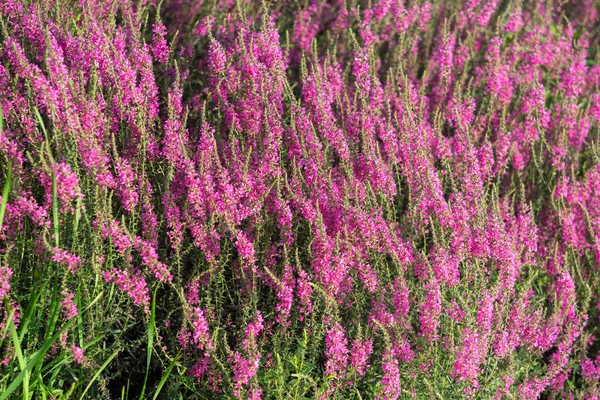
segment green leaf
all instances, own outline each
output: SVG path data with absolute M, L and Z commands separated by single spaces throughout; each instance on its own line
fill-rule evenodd
M 143 400 L 146 388 L 150 367 L 153 348 L 153 344 L 155 329 L 155 316 L 156 298 L 158 287 L 158 285 L 154 291 L 152 300 L 151 309 L 150 321 L 147 332 L 147 363 L 146 372 L 145 376 L 144 381 L 140 395 L 140 400 Z
M 18 387 L 24 380 L 26 375 L 29 376 L 32 370 L 42 363 L 45 355 L 52 345 L 71 324 L 75 320 L 71 318 L 57 333 L 47 340 L 44 343 L 41 349 L 34 353 L 29 360 L 23 371 L 16 377 L 8 388 L 0 396 L 0 400 L 6 400 Z
M 6 181 L 5 182 L 2 194 L 2 201 L 0 205 L 0 229 L 2 228 L 6 207 L 10 190 L 11 181 L 12 177 L 12 164 L 9 163 L 8 165 Z M 1 114 L 0 116 L 0 122 L 2 119 Z
M 84 399 L 87 392 L 90 388 L 94 382 L 100 375 L 102 372 L 108 365 L 118 354 L 121 350 L 119 347 L 102 365 L 94 375 L 84 390 L 80 398 L 80 400 Z
M 11 318 L 10 323 L 10 330 L 15 352 L 17 356 L 18 361 L 21 371 L 25 374 L 23 377 L 23 395 L 26 400 L 29 399 L 29 381 L 30 373 L 27 369 L 26 361 L 23 355 L 21 344 L 18 333 L 17 332 L 13 321 Z
M 153 397 L 153 400 L 156 400 L 162 388 L 166 382 L 171 373 L 172 370 L 175 364 L 181 353 L 178 353 L 174 359 L 171 362 L 160 381 L 156 390 Z

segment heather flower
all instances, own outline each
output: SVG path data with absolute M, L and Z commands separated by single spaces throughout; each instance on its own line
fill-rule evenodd
M 439 284 L 435 280 L 425 285 L 426 291 L 426 297 L 424 302 L 421 306 L 421 314 L 419 318 L 421 326 L 421 332 L 428 342 L 430 343 L 438 338 L 437 330 L 440 324 L 441 306 L 441 296 Z
M 383 356 L 382 360 L 383 376 L 380 383 L 381 387 L 380 392 L 375 395 L 375 399 L 395 400 L 401 395 L 400 376 L 398 368 L 398 360 L 388 351 L 386 351 Z
M 479 25 L 484 27 L 488 25 L 491 17 L 495 10 L 497 6 L 498 2 L 497 0 L 493 0 L 485 3 L 481 10 L 477 15 L 476 20 Z
M 293 296 L 294 279 L 291 275 L 291 270 L 287 269 L 285 278 L 280 284 L 277 288 L 277 292 L 278 302 L 274 310 L 278 313 L 277 322 L 281 323 L 285 325 L 289 325 L 288 319 L 292 308 Z
M 197 307 L 193 309 L 192 319 L 192 323 L 194 328 L 192 338 L 193 336 L 193 342 L 201 349 L 205 348 L 211 349 L 214 347 L 210 339 L 209 329 L 207 321 L 203 310 Z
M 234 385 L 234 395 L 240 399 L 242 396 L 242 387 L 249 384 L 250 380 L 255 376 L 259 367 L 260 359 L 260 354 L 256 354 L 247 359 L 243 358 L 240 353 L 236 352 L 233 359 Z
M 100 226 L 100 234 L 104 240 L 110 239 L 117 249 L 118 253 L 124 253 L 133 246 L 129 236 L 123 227 L 121 227 L 119 222 L 115 220 L 111 221 L 96 221 L 95 224 Z
M 509 67 L 501 58 L 501 49 L 502 39 L 495 37 L 491 39 L 487 52 L 488 52 L 487 58 L 490 65 L 489 71 L 490 73 L 487 88 L 492 94 L 499 97 L 503 104 L 509 104 L 511 100 L 513 92 L 512 83 L 509 77 L 510 75 Z
M 252 400 L 260 400 L 262 395 L 262 388 L 258 387 L 257 388 L 251 387 L 248 392 L 247 395 L 247 399 Z
M 403 335 L 399 337 L 395 337 L 393 340 L 393 347 L 392 352 L 393 356 L 398 357 L 398 359 L 405 363 L 409 363 L 414 360 L 417 355 L 410 345 L 407 338 L 407 334 L 403 334 Z
M 373 347 L 373 342 L 372 338 L 367 340 L 354 340 L 352 345 L 352 349 L 350 353 L 350 363 L 351 367 L 355 368 L 359 375 L 363 376 L 369 368 L 368 361 L 372 351 Z
M 326 348 L 325 353 L 327 360 L 325 364 L 325 375 L 334 375 L 340 379 L 344 377 L 346 368 L 348 361 L 348 353 L 347 340 L 344 329 L 338 324 L 326 329 L 325 344 Z
M 597 382 L 600 378 L 600 356 L 598 356 L 595 362 L 587 358 L 581 361 L 581 366 L 582 374 L 587 381 L 593 382 Z
M 63 206 L 67 207 L 67 209 L 71 209 L 71 203 L 76 200 L 84 197 L 81 191 L 77 175 L 73 172 L 69 165 L 63 162 L 55 165 L 53 171 L 56 175 L 57 189 L 57 195 Z M 51 190 L 49 190 L 47 195 L 51 195 Z M 51 183 L 46 187 L 51 188 Z
M 306 52 L 310 52 L 310 42 L 316 35 L 319 29 L 319 20 L 315 14 L 318 12 L 317 5 L 318 4 L 314 3 L 309 6 L 309 9 L 298 12 L 296 16 L 296 20 L 294 26 L 294 42 L 298 44 L 301 49 Z
M 491 293 L 487 292 L 482 293 L 482 299 L 477 312 L 477 325 L 480 330 L 482 334 L 489 334 L 491 330 L 492 326 L 493 319 L 494 313 L 494 298 Z
M 383 302 L 374 299 L 370 312 L 369 319 L 369 324 L 375 328 L 375 330 L 379 329 L 379 326 L 387 327 L 393 325 L 395 322 L 395 318 L 392 313 L 388 312 Z
M 194 365 L 190 368 L 189 373 L 192 376 L 198 379 L 205 377 L 209 373 L 210 369 L 210 358 L 206 353 L 204 356 L 198 359 Z
M 465 315 L 465 313 L 457 302 L 453 300 L 450 304 L 450 306 L 445 309 L 446 314 L 452 319 L 456 322 L 459 323 L 464 319 Z
M 402 282 L 398 279 L 396 279 L 395 286 L 393 293 L 393 302 L 395 310 L 395 319 L 398 321 L 404 321 L 408 322 L 410 310 L 410 300 L 409 295 L 410 293 L 406 283 Z
M 194 34 L 197 35 L 202 36 L 206 36 L 208 32 L 212 29 L 212 26 L 215 18 L 209 15 L 204 17 L 203 18 L 200 22 L 199 22 L 194 30 Z
M 264 320 L 261 313 L 258 310 L 256 313 L 255 319 L 247 325 L 245 332 L 246 337 L 250 340 L 252 340 L 256 338 L 264 328 L 263 324 Z
M 482 338 L 480 333 L 476 330 L 464 329 L 462 333 L 462 345 L 454 364 L 452 375 L 459 380 L 467 380 L 474 386 L 478 386 L 478 378 L 480 371 L 480 366 L 485 356 L 482 352 Z
M 10 280 L 13 275 L 13 271 L 10 267 L 6 266 L 0 266 L 0 302 L 9 294 L 11 286 L 10 285 Z
M 297 289 L 296 293 L 301 305 L 300 310 L 301 314 L 300 318 L 303 318 L 303 315 L 308 315 L 312 313 L 312 305 L 311 296 L 313 289 L 310 285 L 310 278 L 306 272 L 300 269 L 298 272 L 299 277 L 297 281 Z
M 509 19 L 506 24 L 504 28 L 505 32 L 517 32 L 523 25 L 523 18 L 522 11 L 520 7 L 517 7 L 516 9 L 511 12 Z
M 64 316 L 67 321 L 74 317 L 75 317 L 79 314 L 76 305 L 73 300 L 74 295 L 70 292 L 63 292 L 63 299 L 61 303 L 64 315 Z
M 125 209 L 130 213 L 137 205 L 139 200 L 139 196 L 136 190 L 135 177 L 135 173 L 129 164 L 124 158 L 117 163 L 117 181 L 118 187 L 117 195 L 121 200 Z
M 444 36 L 443 40 L 439 49 L 439 63 L 441 71 L 441 75 L 446 82 L 450 77 L 453 65 L 453 49 L 455 45 L 455 38 L 453 34 L 448 34 Z
M 254 319 L 247 326 L 245 332 L 245 336 L 242 343 L 242 347 L 247 355 L 245 358 L 241 353 L 236 351 L 233 358 L 234 386 L 234 395 L 238 398 L 242 396 L 242 388 L 250 384 L 251 379 L 255 376 L 260 365 L 261 354 L 258 350 L 256 341 L 257 337 L 264 328 L 263 323 L 264 321 L 261 313 L 257 311 Z M 254 393 L 260 396 L 260 390 Z M 259 390 L 250 388 L 250 393 L 254 390 Z
M 71 348 L 73 359 L 77 364 L 83 364 L 85 359 L 84 352 L 84 350 L 79 347 L 75 345 L 74 344 Z
M 149 243 L 143 240 L 139 239 L 134 243 L 134 247 L 139 251 L 142 261 L 143 265 L 149 268 L 150 272 L 152 272 L 156 278 L 163 282 L 168 282 L 173 279 L 173 275 L 168 271 L 168 267 L 163 263 L 158 260 L 158 256 L 154 247 Z
M 18 198 L 11 204 L 7 204 L 7 214 L 12 213 L 23 216 L 27 216 L 36 224 L 41 227 L 50 227 L 50 221 L 48 218 L 48 213 L 46 209 L 38 204 L 34 198 L 28 193 L 23 193 L 23 195 Z
M 70 273 L 74 274 L 80 265 L 81 261 L 79 257 L 70 253 L 69 251 L 56 247 L 53 250 L 52 260 L 65 266 L 66 266 Z
M 144 306 L 144 312 L 148 312 L 148 305 L 150 301 L 150 297 L 148 291 L 146 280 L 141 275 L 140 271 L 134 271 L 133 274 L 125 270 L 122 271 L 114 268 L 112 270 L 102 272 L 106 282 L 114 283 L 120 290 L 128 294 L 132 299 L 136 305 Z
M 437 280 L 443 282 L 450 286 L 456 285 L 460 279 L 459 265 L 456 256 L 450 254 L 448 250 L 440 247 L 436 247 L 433 252 L 431 263 Z
M 371 85 L 371 78 L 369 74 L 369 58 L 368 54 L 366 50 L 361 50 L 357 55 L 353 63 L 353 72 L 356 77 L 357 81 L 356 85 L 358 90 L 363 90 L 366 96 L 370 93 Z
M 256 260 L 254 256 L 254 248 L 252 243 L 244 233 L 240 231 L 237 235 L 236 244 L 239 253 L 243 260 L 252 265 Z
M 165 63 L 168 58 L 169 49 L 165 38 L 166 32 L 166 28 L 161 22 L 157 22 L 153 24 L 153 45 L 152 50 L 155 60 L 160 63 Z
M 8 182 L 7 164 L 13 169 L 0 236 L 0 331 L 8 331 L 6 318 L 22 299 L 32 281 L 47 287 L 56 278 L 66 288 L 100 273 L 106 282 L 95 282 L 94 292 L 113 286 L 134 301 L 114 303 L 113 322 L 143 334 L 148 317 L 130 312 L 138 306 L 149 312 L 150 286 L 157 287 L 155 319 L 162 357 L 151 357 L 151 369 L 175 357 L 172 340 L 182 348 L 176 364 L 187 368 L 186 388 L 214 397 L 260 398 L 288 388 L 277 366 L 296 366 L 294 344 L 302 341 L 302 367 L 291 390 L 309 386 L 322 397 L 351 397 L 364 390 L 381 400 L 432 392 L 442 397 L 596 398 L 597 394 L 598 263 L 600 255 L 600 171 L 596 139 L 600 112 L 600 66 L 595 65 L 597 7 L 593 0 L 578 0 L 562 6 L 543 1 L 525 7 L 520 1 L 409 2 L 299 1 L 258 2 L 171 0 L 167 2 L 83 1 L 57 5 L 50 1 L 4 0 L 1 5 L 0 102 L 2 113 L 0 183 Z M 77 316 L 105 348 L 107 325 L 87 323 L 107 311 L 85 287 L 59 293 L 59 325 Z M 57 355 L 62 345 L 81 368 L 85 367 L 84 351 L 67 343 L 76 329 L 62 334 L 48 356 Z M 59 247 L 50 246 L 54 226 L 52 177 L 57 181 Z M 3 340 L 2 365 L 18 362 L 11 340 Z M 451 386 L 433 366 L 450 360 Z M 73 374 L 57 370 L 56 382 L 73 383 Z M 184 308 L 186 321 L 178 327 L 171 311 Z M 27 330 L 26 343 L 42 343 L 39 332 Z M 105 370 L 88 390 L 101 393 Z M 382 371 L 370 371 L 373 357 L 381 359 Z M 127 366 L 137 355 L 127 351 L 121 361 Z M 49 258 L 66 268 L 46 268 Z M 243 325 L 249 310 L 259 310 Z M 166 385 L 181 386 L 177 376 Z

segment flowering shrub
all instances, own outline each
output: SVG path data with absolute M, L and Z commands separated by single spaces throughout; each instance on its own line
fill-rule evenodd
M 591 0 L 522 2 L 518 1 L 282 0 L 262 3 L 250 1 L 134 0 L 100 1 L 4 0 L 0 5 L 0 179 L 3 186 L 0 208 L 0 399 L 38 396 L 53 398 L 402 398 L 598 398 L 600 392 L 600 54 L 599 4 Z

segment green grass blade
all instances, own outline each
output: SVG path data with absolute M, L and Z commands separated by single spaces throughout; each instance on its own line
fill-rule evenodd
M 45 129 L 45 125 L 37 107 L 34 107 L 34 111 L 39 124 L 40 124 L 42 130 L 47 143 L 48 143 L 49 146 L 49 140 L 46 128 Z
M 38 283 L 39 279 L 39 274 L 35 273 L 32 293 L 30 293 L 30 297 L 24 314 L 24 318 L 22 318 L 21 323 L 19 327 L 19 338 L 22 343 L 24 337 L 28 330 L 30 324 L 33 318 L 34 313 L 37 305 L 45 288 L 45 283 L 40 286 Z M 42 290 L 38 290 L 39 287 Z
M 107 360 L 106 360 L 94 375 L 84 390 L 80 398 L 80 400 L 84 399 L 87 392 L 95 381 L 100 375 L 102 372 L 108 365 L 118 354 L 121 350 L 119 347 Z M 0 398 L 0 400 L 4 400 L 2 399 Z
M 50 337 L 53 333 L 59 316 L 61 304 L 58 293 L 59 284 L 57 275 L 55 275 L 53 283 L 54 288 L 52 294 L 50 308 L 50 316 L 46 330 L 45 337 L 46 338 Z
M 91 347 L 97 343 L 105 337 L 104 334 L 102 334 L 93 339 L 89 342 L 83 346 L 81 348 L 84 350 Z
M 21 343 L 13 321 L 11 319 L 10 324 L 10 330 L 14 348 L 18 361 L 21 371 L 25 373 L 22 380 L 23 384 L 23 393 L 25 400 L 29 399 L 29 381 L 30 371 L 27 371 L 27 364 L 22 352 Z
M 57 248 L 59 245 L 59 235 L 58 212 L 57 187 L 56 177 L 56 173 L 52 170 L 52 201 L 53 223 L 54 243 Z M 43 132 L 49 156 L 53 160 L 50 144 L 49 137 L 42 118 L 37 108 L 34 108 L 34 112 Z
M 0 337 L 5 337 L 6 335 L 7 329 L 8 331 L 11 322 L 14 315 L 14 311 L 11 307 L 9 313 L 7 320 L 7 321 L 2 331 L 2 333 Z M 0 344 L 1 346 L 2 342 L 0 339 Z
M 79 340 L 79 348 L 83 348 L 84 343 L 83 326 L 83 316 L 81 311 L 79 311 L 77 317 L 77 324 Z M 77 289 L 76 302 L 77 309 L 80 310 L 82 309 L 81 304 L 81 286 L 79 285 Z
M 154 400 L 156 400 L 162 388 L 166 382 L 171 373 L 172 370 L 178 358 L 181 353 L 178 353 L 174 359 L 172 360 L 160 381 L 154 394 L 153 399 Z
M 82 313 L 84 313 L 90 309 L 102 296 L 104 294 L 101 292 L 85 307 L 87 308 L 83 309 Z
M 73 228 L 72 247 L 71 245 L 72 249 L 75 245 L 77 238 L 77 237 L 79 222 L 81 218 L 81 211 L 82 203 L 81 198 L 77 198 L 77 204 L 75 212 L 74 224 Z
M 148 339 L 147 356 L 147 365 L 145 377 L 140 396 L 140 400 L 143 400 L 146 388 L 149 371 L 150 367 L 153 348 L 154 335 L 155 331 L 155 314 L 156 298 L 158 286 L 154 290 L 151 307 L 150 323 L 147 332 Z
M 53 282 L 53 288 L 50 307 L 50 315 L 44 336 L 44 339 L 47 340 L 53 335 L 59 316 L 61 307 L 61 303 L 58 290 L 59 288 L 59 284 L 57 274 L 55 274 Z M 35 376 L 39 375 L 42 366 L 40 362 L 40 364 L 35 365 Z M 72 319 L 68 321 L 69 324 L 73 323 L 75 319 Z
M 9 163 L 8 165 L 6 181 L 5 182 L 2 194 L 2 201 L 0 205 L 0 231 L 2 228 L 3 222 L 5 214 L 6 207 L 10 190 L 11 181 L 12 177 L 12 164 Z M 0 119 L 1 121 L 1 116 Z
M 42 362 L 45 355 L 52 345 L 60 336 L 71 324 L 73 319 L 65 324 L 56 334 L 49 339 L 45 341 L 41 349 L 34 353 L 31 357 L 25 368 L 15 379 L 11 384 L 0 396 L 0 400 L 4 400 L 8 399 L 11 394 L 18 388 L 21 383 L 25 379 L 26 371 L 29 375 L 35 367 Z

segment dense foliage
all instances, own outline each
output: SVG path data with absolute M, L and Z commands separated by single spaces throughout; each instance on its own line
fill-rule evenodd
M 237 0 L 166 0 L 159 4 L 146 0 L 1 0 L 0 7 L 0 183 L 3 189 L 0 207 L 0 398 L 94 399 L 139 398 L 349 399 L 560 398 L 599 399 L 600 375 L 600 2 L 593 0 L 561 1 L 284 0 L 265 2 Z

